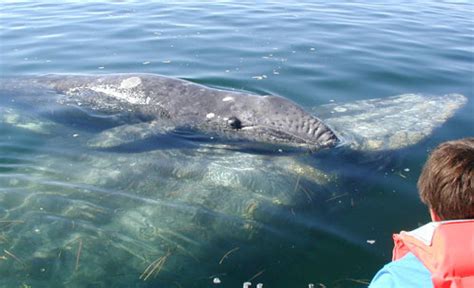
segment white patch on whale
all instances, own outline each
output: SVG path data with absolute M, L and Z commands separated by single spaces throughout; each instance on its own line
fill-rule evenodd
M 93 86 L 87 87 L 96 92 L 102 93 L 114 98 L 133 104 L 137 104 L 144 105 L 149 104 L 151 99 L 145 95 L 144 91 L 140 89 L 133 89 L 139 86 L 142 82 L 139 77 L 130 77 L 125 79 L 121 82 L 119 87 L 111 85 L 105 85 Z
M 112 86 L 105 85 L 103 86 L 95 86 L 88 88 L 96 92 L 102 93 L 114 98 L 133 104 L 139 104 L 143 105 L 147 104 L 147 98 L 143 91 L 135 91 L 127 89 L 117 89 Z
M 119 88 L 122 89 L 130 89 L 135 87 L 141 84 L 142 83 L 140 78 L 138 77 L 131 77 L 122 81 Z
M 228 96 L 224 98 L 221 100 L 224 102 L 232 101 L 234 101 L 236 100 L 232 97 Z
M 206 116 L 207 119 L 211 119 L 215 117 L 215 114 L 213 113 L 208 113 Z

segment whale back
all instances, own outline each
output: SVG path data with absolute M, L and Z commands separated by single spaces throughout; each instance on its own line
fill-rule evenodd
M 149 137 L 162 132 L 191 130 L 202 134 L 209 139 L 215 138 L 261 148 L 270 148 L 274 150 L 275 146 L 289 151 L 294 148 L 314 151 L 335 146 L 339 141 L 335 133 L 322 121 L 296 104 L 282 97 L 257 95 L 248 93 L 216 89 L 184 80 L 152 74 L 109 74 L 105 75 L 49 75 L 25 78 L 14 82 L 13 87 L 33 88 L 37 91 L 44 90 L 51 91 L 54 97 L 49 97 L 46 106 L 57 106 L 55 114 L 72 114 L 63 112 L 64 107 L 75 108 L 86 112 L 87 116 L 97 113 L 106 114 L 108 119 L 113 119 L 127 133 L 118 133 L 120 129 L 109 131 L 99 136 L 100 141 L 95 143 L 102 147 L 103 139 L 115 138 L 105 143 L 121 143 L 119 135 L 137 135 L 132 137 L 126 136 L 127 142 Z M 28 103 L 36 102 L 39 107 L 46 97 L 26 99 Z M 137 126 L 126 128 L 125 121 Z

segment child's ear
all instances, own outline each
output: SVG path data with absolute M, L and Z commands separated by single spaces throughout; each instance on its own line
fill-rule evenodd
M 436 221 L 442 221 L 442 220 L 431 207 L 429 210 L 430 212 L 430 214 L 432 221 L 438 222 Z

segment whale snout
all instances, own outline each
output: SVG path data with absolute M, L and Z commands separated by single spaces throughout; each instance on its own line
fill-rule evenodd
M 266 101 L 265 110 L 261 114 L 266 116 L 261 118 L 261 125 L 266 127 L 269 134 L 273 137 L 275 142 L 287 142 L 293 144 L 292 146 L 300 146 L 307 147 L 314 150 L 336 146 L 340 142 L 335 132 L 320 119 L 308 113 L 303 109 L 297 105 L 283 98 L 275 96 L 266 96 Z
M 336 141 L 337 138 L 332 129 L 329 128 L 323 121 L 318 118 L 310 116 L 312 117 L 303 117 L 301 121 L 303 123 L 295 129 L 297 134 L 311 142 L 331 141 L 332 140 Z
M 290 115 L 284 123 L 276 127 L 281 135 L 286 135 L 286 137 L 291 138 L 291 141 L 302 144 L 303 146 L 307 146 L 313 149 L 318 149 L 332 147 L 338 144 L 339 140 L 334 131 L 319 119 L 308 115 L 305 112 L 300 115 L 298 113 Z

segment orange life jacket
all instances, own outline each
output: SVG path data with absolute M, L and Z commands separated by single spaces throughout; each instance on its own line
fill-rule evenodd
M 455 221 L 432 222 L 412 231 L 408 232 L 403 231 L 399 234 L 394 234 L 393 237 L 395 245 L 393 252 L 393 260 L 399 259 L 409 252 L 412 252 L 424 265 L 431 273 L 432 277 L 432 281 L 435 288 L 474 288 L 474 220 L 457 220 Z

